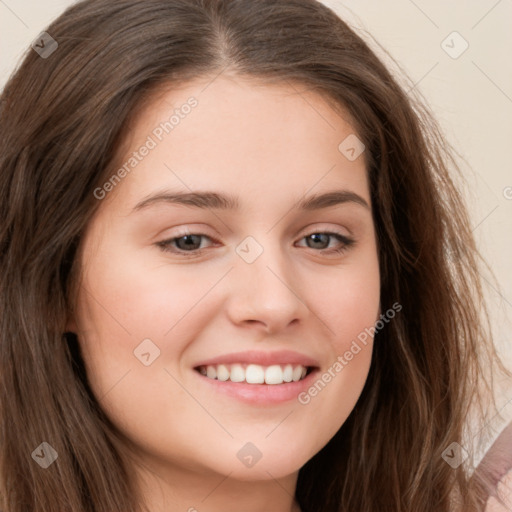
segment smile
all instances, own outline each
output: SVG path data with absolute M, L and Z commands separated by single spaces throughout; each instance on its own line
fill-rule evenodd
M 254 364 L 236 363 L 232 364 L 202 365 L 195 369 L 204 376 L 211 379 L 225 382 L 228 381 L 236 383 L 259 384 L 276 385 L 293 382 L 297 382 L 304 379 L 308 374 L 312 368 L 301 365 L 294 365 L 290 364 L 265 366 Z

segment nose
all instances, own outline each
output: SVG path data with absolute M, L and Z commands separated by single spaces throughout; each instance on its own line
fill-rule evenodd
M 266 244 L 262 253 L 252 264 L 235 254 L 235 268 L 231 275 L 230 296 L 228 300 L 228 314 L 232 322 L 239 326 L 245 327 L 249 325 L 253 325 L 269 334 L 276 333 L 285 329 L 289 326 L 301 323 L 308 311 L 304 297 L 301 297 L 300 280 L 292 271 L 292 267 L 286 257 L 278 247 L 270 249 L 270 244 Z

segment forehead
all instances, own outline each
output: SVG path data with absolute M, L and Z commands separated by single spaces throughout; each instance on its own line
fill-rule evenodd
M 276 201 L 296 200 L 309 191 L 315 193 L 331 188 L 347 187 L 364 197 L 369 202 L 364 151 L 357 159 L 345 150 L 360 138 L 353 128 L 350 118 L 341 108 L 335 110 L 322 96 L 297 83 L 264 84 L 246 79 L 219 76 L 195 80 L 179 86 L 162 89 L 149 98 L 132 123 L 119 155 L 117 169 L 124 167 L 123 178 L 115 187 L 115 194 L 122 201 L 133 205 L 146 195 L 165 187 L 187 191 L 198 189 L 221 189 L 245 198 L 243 203 L 260 202 L 266 198 Z

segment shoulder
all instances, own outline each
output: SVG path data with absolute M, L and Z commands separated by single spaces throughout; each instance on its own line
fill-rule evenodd
M 475 472 L 476 475 L 488 482 L 487 501 L 485 512 L 507 512 L 512 510 L 512 423 L 511 421 L 499 435 L 485 455 L 479 464 Z M 497 498 L 501 498 L 504 504 L 501 504 Z

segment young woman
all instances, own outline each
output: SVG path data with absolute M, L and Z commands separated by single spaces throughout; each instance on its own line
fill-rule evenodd
M 482 510 L 485 499 L 485 479 L 473 479 L 475 433 L 494 417 L 492 374 L 504 371 L 486 327 L 479 273 L 480 263 L 463 203 L 446 169 L 455 162 L 428 112 L 408 97 L 366 44 L 326 6 L 310 0 L 90 0 L 75 3 L 42 34 L 4 89 L 0 106 L 0 294 L 1 509 L 5 512 L 223 511 L 322 512 L 437 512 Z

